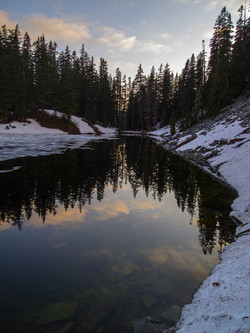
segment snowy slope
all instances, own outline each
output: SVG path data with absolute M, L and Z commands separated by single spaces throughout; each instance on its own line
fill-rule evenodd
M 71 116 L 71 121 L 75 123 L 75 124 L 79 129 L 81 134 L 95 134 L 95 132 L 93 128 L 85 121 L 80 117 L 75 116 Z M 97 127 L 101 133 L 105 135 L 116 135 L 116 129 L 114 128 L 106 128 L 102 126 L 98 125 L 95 125 L 96 129 Z M 44 111 L 51 115 L 55 114 L 55 111 L 51 110 L 46 110 Z M 56 114 L 57 116 L 62 117 L 63 115 L 63 114 L 57 111 Z
M 15 121 L 8 124 L 0 124 L 0 134 L 65 134 L 64 132 L 58 129 L 53 129 L 42 127 L 41 127 L 39 123 L 32 119 L 27 119 L 28 122 L 19 122 Z
M 68 149 L 73 149 L 86 146 L 87 143 L 92 140 L 98 140 L 103 137 L 107 138 L 116 137 L 116 129 L 112 128 L 107 128 L 97 125 L 95 126 L 101 131 L 102 135 L 97 136 L 92 128 L 85 121 L 78 117 L 73 116 L 72 119 L 78 127 L 82 135 L 71 135 L 58 129 L 51 129 L 39 126 L 39 123 L 32 119 L 27 119 L 27 122 L 19 122 L 15 121 L 8 124 L 0 124 L 0 161 L 18 158 L 28 156 L 48 155 L 51 154 L 60 153 Z M 54 114 L 54 111 L 46 110 L 50 114 Z M 1 170 L 0 172 L 8 172 L 11 170 Z M 59 117 L 61 114 L 57 113 Z
M 28 122 L 19 122 L 15 121 L 7 124 L 0 124 L 0 134 L 5 134 L 9 133 L 18 134 L 68 134 L 58 129 L 51 129 L 40 126 L 38 122 L 32 119 L 27 119 Z M 79 129 L 81 134 L 86 134 L 95 135 L 94 129 L 85 121 L 81 117 L 71 116 L 71 119 Z M 114 136 L 116 135 L 116 128 L 106 128 L 99 125 L 95 125 L 100 131 L 103 135 Z M 50 110 L 45 110 L 48 114 L 53 115 L 58 115 L 56 116 L 61 117 L 64 115 L 58 111 Z
M 198 160 L 205 159 L 212 169 L 203 168 L 231 185 L 238 193 L 238 198 L 233 202 L 231 215 L 239 220 L 242 224 L 237 229 L 235 242 L 227 246 L 221 257 L 222 261 L 215 267 L 211 274 L 203 283 L 190 304 L 183 308 L 181 317 L 176 328 L 178 333 L 250 333 L 250 327 L 250 200 L 250 97 L 239 101 L 224 114 L 214 120 L 173 137 L 169 136 L 169 128 L 150 133 L 155 137 L 159 136 L 159 140 L 166 148 L 195 161 L 201 166 Z

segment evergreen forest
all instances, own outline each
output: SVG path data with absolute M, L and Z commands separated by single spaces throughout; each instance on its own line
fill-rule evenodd
M 18 24 L 14 29 L 9 29 L 4 25 L 0 30 L 0 121 L 6 121 L 10 119 L 26 120 L 30 111 L 49 109 L 57 110 L 63 113 L 68 120 L 72 114 L 94 123 L 99 123 L 105 126 L 113 126 L 123 130 L 136 130 L 145 131 L 169 124 L 174 135 L 176 121 L 180 122 L 182 129 L 187 128 L 205 118 L 216 116 L 222 108 L 250 90 L 250 18 L 246 18 L 246 9 L 243 5 L 238 9 L 239 17 L 234 28 L 230 14 L 224 6 L 216 20 L 212 37 L 210 41 L 210 55 L 206 55 L 204 41 L 202 41 L 201 51 L 196 57 L 193 53 L 187 61 L 181 73 L 175 75 L 170 69 L 169 64 L 161 64 L 158 70 L 153 66 L 149 75 L 145 75 L 141 63 L 134 78 L 128 78 L 117 68 L 114 77 L 108 72 L 108 65 L 106 60 L 102 58 L 97 66 L 93 57 L 89 56 L 83 43 L 79 53 L 70 50 L 68 46 L 61 53 L 57 49 L 57 43 L 53 41 L 47 42 L 43 34 L 33 44 L 27 31 L 22 37 Z

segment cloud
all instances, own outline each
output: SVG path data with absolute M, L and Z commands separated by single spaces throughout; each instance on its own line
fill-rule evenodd
M 211 1 L 207 4 L 206 4 L 205 8 L 207 11 L 211 11 L 215 9 L 218 5 L 218 0 L 215 0 Z
M 211 11 L 217 9 L 221 10 L 225 5 L 229 12 L 230 10 L 232 14 L 237 13 L 238 8 L 245 2 L 241 0 L 211 0 L 205 5 L 205 9 L 208 11 Z
M 197 4 L 201 2 L 203 0 L 173 0 L 174 2 L 181 3 L 181 4 L 186 3 Z
M 135 1 L 130 1 L 128 4 L 128 5 L 130 8 L 134 8 L 136 5 Z
M 126 202 L 119 200 L 115 200 L 117 201 L 112 201 L 104 202 L 98 205 L 93 206 L 92 211 L 98 212 L 96 213 L 99 215 L 95 216 L 95 220 L 105 220 L 117 217 L 121 214 L 125 214 L 128 215 L 130 211 L 128 206 L 127 206 Z
M 73 41 L 74 42 L 81 41 L 83 42 L 90 39 L 90 35 L 89 30 L 86 24 L 82 23 L 71 23 L 59 18 L 49 18 L 45 16 L 39 14 L 35 14 L 30 17 L 25 19 L 22 24 L 22 27 L 26 29 L 29 33 L 32 39 L 36 39 L 39 35 L 44 34 L 46 39 L 58 41 L 58 40 L 63 42 L 66 44 Z
M 104 31 L 104 35 L 96 40 L 97 43 L 100 44 L 104 45 L 105 47 L 109 48 L 108 52 L 109 50 L 111 52 L 115 50 L 119 50 L 123 52 L 127 52 L 131 50 L 134 46 L 136 42 L 136 36 L 127 37 L 123 31 L 119 31 L 114 29 L 110 27 L 106 27 L 102 29 Z
M 203 33 L 204 38 L 209 39 L 211 39 L 213 35 L 213 30 L 211 29 L 212 30 L 207 30 L 207 31 Z
M 165 33 L 164 33 L 160 35 L 161 38 L 165 40 L 169 40 L 171 37 L 169 34 Z
M 56 214 L 48 214 L 45 223 L 46 225 L 50 225 L 55 226 L 63 224 L 77 227 L 76 226 L 84 222 L 86 217 L 87 212 L 87 208 L 83 207 L 80 212 L 78 207 L 70 208 L 66 211 L 64 206 L 63 205 L 59 205 L 56 209 Z M 29 221 L 26 221 L 27 224 L 32 226 L 35 227 L 41 228 L 45 225 L 43 225 L 41 217 L 34 211 L 32 216 Z M 68 223 L 71 222 L 70 224 Z
M 156 43 L 153 41 L 138 41 L 136 47 L 136 51 L 144 53 L 145 52 L 162 53 L 162 52 L 165 47 L 167 47 L 160 43 Z
M 12 227 L 12 223 L 4 222 L 0 222 L 0 232 L 10 228 Z
M 6 25 L 7 28 L 12 28 L 18 23 L 15 23 L 10 19 L 8 14 L 4 10 L 0 10 L 0 26 L 5 25 Z
M 150 265 L 159 266 L 166 265 L 166 263 L 171 270 L 171 268 L 176 269 L 177 266 L 182 270 L 189 273 L 194 274 L 196 278 L 201 279 L 205 278 L 208 273 L 208 269 L 207 262 L 202 258 L 203 254 L 201 252 L 199 248 L 197 248 L 196 243 L 191 243 L 193 244 L 189 244 L 188 250 L 184 248 L 180 247 L 175 247 L 167 245 L 159 245 L 159 247 L 149 248 L 150 249 L 143 248 L 139 250 L 140 254 L 144 256 L 148 261 Z M 190 258 L 192 258 L 192 264 L 190 267 Z

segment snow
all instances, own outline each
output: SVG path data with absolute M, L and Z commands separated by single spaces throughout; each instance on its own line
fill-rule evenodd
M 243 223 L 246 223 L 250 221 L 250 210 L 249 206 L 250 200 L 250 181 L 246 182 L 246 179 L 250 179 L 250 140 L 250 134 L 241 134 L 245 129 L 240 125 L 240 121 L 235 120 L 229 124 L 218 123 L 205 135 L 201 135 L 202 131 L 196 132 L 197 138 L 186 144 L 178 148 L 177 151 L 182 151 L 190 149 L 195 149 L 199 147 L 211 147 L 210 145 L 216 140 L 221 140 L 221 139 L 230 141 L 231 140 L 237 139 L 236 143 L 229 144 L 225 144 L 218 148 L 220 152 L 217 156 L 208 160 L 211 166 L 219 168 L 219 171 L 225 180 L 237 190 L 239 196 L 234 202 L 232 207 L 233 209 L 231 215 L 235 217 Z M 243 144 L 239 147 L 236 147 L 241 143 Z
M 58 129 L 51 129 L 43 127 L 40 126 L 39 123 L 32 119 L 27 119 L 28 122 L 19 122 L 15 121 L 8 124 L 0 124 L 0 134 L 65 134 L 64 132 Z
M 112 138 L 116 136 L 116 129 L 112 128 L 105 128 L 99 125 L 95 125 L 100 131 L 102 135 L 97 136 L 92 128 L 82 119 L 80 117 L 72 116 L 71 118 L 79 128 L 81 135 L 70 135 L 67 133 L 57 129 L 51 129 L 39 126 L 39 123 L 32 119 L 27 119 L 27 122 L 20 122 L 14 121 L 7 124 L 0 124 L 0 140 L 1 144 L 0 149 L 0 161 L 2 161 L 29 156 L 33 156 L 54 154 L 61 153 L 68 149 L 73 149 L 81 147 L 83 149 L 87 149 L 86 144 L 93 140 L 99 140 L 103 138 Z M 1 173 L 14 171 L 18 166 L 13 167 L 13 169 L 7 170 L 0 170 Z M 56 111 L 50 110 L 44 110 L 49 114 L 54 115 Z M 56 112 L 57 117 L 61 117 L 62 113 Z
M 79 117 L 73 116 L 71 116 L 71 121 L 75 123 L 75 124 L 79 129 L 81 134 L 95 134 L 95 133 L 92 127 L 89 126 L 88 123 Z M 44 111 L 50 115 L 55 115 L 60 118 L 64 116 L 63 114 L 58 111 L 51 110 L 45 109 Z
M 95 127 L 104 135 L 112 136 L 116 135 L 117 129 L 115 128 L 106 128 L 100 125 L 95 124 Z
M 250 332 L 250 294 L 249 283 L 250 277 L 249 270 L 250 256 L 249 247 L 250 235 L 246 235 L 239 238 L 233 243 L 227 246 L 221 257 L 222 261 L 214 269 L 211 275 L 205 280 L 200 288 L 196 293 L 191 304 L 185 306 L 182 312 L 181 320 L 178 325 L 179 329 L 175 332 L 182 333 L 190 332 L 195 333 L 200 333 L 204 332 L 208 333 L 227 332 L 233 333 L 238 332 L 244 333 Z
M 81 134 L 95 134 L 95 132 L 93 128 L 83 119 L 81 117 L 73 116 L 73 114 L 71 117 L 71 121 L 75 123 L 75 124 L 79 129 Z M 104 135 L 106 136 L 106 135 L 110 136 L 111 135 L 116 135 L 116 129 L 114 128 L 106 128 L 100 125 L 95 124 L 94 126 Z M 63 117 L 63 114 L 57 111 L 45 109 L 45 113 L 46 112 L 51 115 L 55 115 L 58 117 Z
M 196 139 L 195 139 L 189 143 L 177 149 L 180 151 L 182 150 L 193 149 L 197 148 L 198 146 L 209 147 L 210 144 L 214 142 L 214 140 L 226 139 L 227 140 L 232 139 L 239 135 L 239 134 L 245 129 L 240 126 L 240 121 L 236 120 L 235 121 L 229 124 L 227 124 L 219 123 L 212 128 L 206 135 L 202 135 L 203 130 L 196 133 L 197 137 Z
M 73 149 L 85 146 L 88 142 L 97 138 L 96 136 L 80 135 L 71 135 L 59 134 L 55 135 L 55 133 L 51 134 L 32 134 L 0 134 L 0 140 L 1 144 L 0 151 L 0 161 L 8 160 L 18 158 L 29 156 L 47 155 L 61 153 L 69 149 Z
M 181 143 L 183 144 L 175 149 L 178 154 L 190 150 L 195 150 L 206 156 L 210 165 L 219 171 L 221 179 L 225 181 L 229 184 L 238 192 L 238 197 L 233 201 L 231 216 L 237 218 L 242 224 L 236 229 L 235 241 L 226 247 L 223 253 L 220 257 L 221 261 L 213 270 L 208 278 L 204 281 L 199 289 L 195 294 L 191 303 L 185 306 L 182 311 L 181 317 L 175 329 L 179 333 L 250 333 L 250 253 L 249 249 L 250 241 L 250 134 L 246 132 L 242 133 L 246 128 L 241 120 L 237 119 L 237 110 L 235 110 L 235 116 L 231 117 L 230 121 L 221 120 L 213 125 L 209 130 L 205 129 L 199 130 L 195 133 L 197 137 L 185 144 L 185 140 L 192 137 L 185 133 L 177 140 L 176 147 Z M 159 130 L 151 133 L 161 142 L 164 134 L 168 132 L 165 127 L 163 131 Z M 218 149 L 218 155 L 213 157 L 209 158 L 210 153 L 214 149 Z M 201 147 L 207 147 L 210 151 L 202 153 Z M 206 171 L 211 173 L 211 170 L 206 169 Z M 248 106 L 250 101 L 248 97 Z
M 0 134 L 5 134 L 9 133 L 18 134 L 68 134 L 58 129 L 51 129 L 40 126 L 38 122 L 32 119 L 27 119 L 27 122 L 22 122 L 14 121 L 10 123 L 6 124 L 0 124 Z M 75 123 L 75 124 L 79 129 L 80 133 L 83 134 L 95 135 L 95 131 L 85 120 L 80 117 L 75 116 L 71 116 L 71 121 Z M 116 136 L 117 128 L 107 128 L 100 125 L 95 124 L 94 126 L 105 136 Z M 63 114 L 57 111 L 45 109 L 44 111 L 50 115 L 55 115 L 58 117 L 63 117 Z
M 158 136 L 166 136 L 170 135 L 170 128 L 169 126 L 165 126 L 165 127 L 159 129 L 152 132 L 147 133 L 153 135 Z

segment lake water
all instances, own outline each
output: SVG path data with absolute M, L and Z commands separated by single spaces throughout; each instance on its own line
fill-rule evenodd
M 193 294 L 218 261 L 218 255 L 226 244 L 232 241 L 235 227 L 229 217 L 230 205 L 234 196 L 204 173 L 156 145 L 149 139 L 126 137 L 122 139 L 88 143 L 79 149 L 70 150 L 56 155 L 21 158 L 0 162 L 0 170 L 17 169 L 0 175 L 0 332 L 14 333 L 19 332 L 73 333 L 78 332 L 119 333 L 134 332 L 134 322 L 149 315 L 171 326 L 177 319 L 178 309 L 191 300 Z

